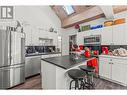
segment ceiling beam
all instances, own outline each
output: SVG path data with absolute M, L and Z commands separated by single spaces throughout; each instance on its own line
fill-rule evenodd
M 111 6 L 100 6 L 100 7 L 102 10 L 107 20 L 108 19 L 113 19 L 114 17 L 113 7 Z
M 74 16 L 66 18 L 67 19 L 62 20 L 62 28 L 67 28 L 73 26 L 74 24 L 79 23 L 79 24 L 85 22 L 91 21 L 99 18 L 104 17 L 103 12 L 100 7 L 96 7 L 98 6 L 94 7 L 88 10 Z

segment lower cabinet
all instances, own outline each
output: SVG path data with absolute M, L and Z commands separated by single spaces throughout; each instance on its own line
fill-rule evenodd
M 40 73 L 41 69 L 41 56 L 33 56 L 29 57 L 26 57 L 25 70 L 25 77 L 29 77 Z
M 127 86 L 127 73 L 126 75 L 127 69 L 127 60 L 123 59 L 112 58 L 108 57 L 99 57 L 99 75 L 103 78 L 105 78 L 113 81 L 117 83 L 120 83 L 122 85 Z

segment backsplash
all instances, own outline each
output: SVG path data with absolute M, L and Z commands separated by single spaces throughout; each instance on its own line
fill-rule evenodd
M 55 51 L 55 46 L 26 46 L 26 54 L 34 53 L 38 52 L 36 53 L 44 53 L 51 52 Z

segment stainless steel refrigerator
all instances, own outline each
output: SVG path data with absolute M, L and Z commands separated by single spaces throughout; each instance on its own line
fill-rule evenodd
M 0 89 L 4 89 L 12 87 L 22 83 L 25 81 L 25 38 L 23 33 L 21 32 L 13 31 L 9 28 L 5 30 L 0 30 Z

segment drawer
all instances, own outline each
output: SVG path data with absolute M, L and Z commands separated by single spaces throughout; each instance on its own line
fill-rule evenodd
M 117 59 L 113 58 L 112 61 L 115 65 L 115 63 L 123 64 L 127 65 L 127 60 L 121 59 Z
M 110 62 L 114 59 L 106 57 L 105 57 L 99 57 L 99 61 L 103 61 Z

